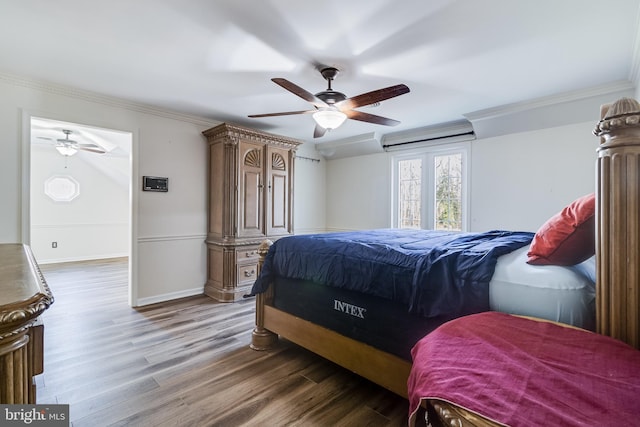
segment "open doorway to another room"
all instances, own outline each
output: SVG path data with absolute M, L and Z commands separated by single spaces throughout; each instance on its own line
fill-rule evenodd
M 132 302 L 131 275 L 131 244 L 132 238 L 131 219 L 132 133 L 101 128 L 38 117 L 30 117 L 29 209 L 29 243 L 38 263 L 45 264 L 125 257 L 129 258 L 129 274 L 128 301 Z

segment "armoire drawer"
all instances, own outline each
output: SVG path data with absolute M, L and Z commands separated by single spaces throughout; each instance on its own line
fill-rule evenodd
M 250 284 L 254 283 L 257 278 L 258 266 L 257 262 L 255 263 L 237 265 L 237 281 L 238 285 L 243 285 Z
M 243 263 L 253 261 L 257 261 L 259 257 L 257 250 L 259 246 L 252 246 L 246 247 L 238 248 L 236 252 L 236 263 Z

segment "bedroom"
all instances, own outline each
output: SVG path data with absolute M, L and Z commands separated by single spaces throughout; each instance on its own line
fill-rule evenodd
M 206 148 L 200 132 L 220 122 L 193 115 L 179 114 L 170 109 L 147 108 L 145 103 L 130 103 L 70 84 L 78 72 L 67 74 L 62 54 L 46 53 L 29 59 L 26 64 L 6 49 L 2 57 L 2 123 L 4 131 L 2 148 L 3 203 L 1 207 L 0 240 L 11 242 L 24 240 L 29 228 L 26 187 L 21 183 L 28 168 L 25 157 L 28 115 L 38 115 L 57 120 L 131 132 L 133 136 L 132 188 L 139 188 L 141 175 L 168 176 L 176 190 L 160 195 L 133 191 L 130 242 L 134 262 L 131 267 L 134 286 L 134 306 L 199 293 L 205 278 L 205 246 L 202 240 L 206 233 Z M 618 36 L 625 41 L 613 55 L 620 59 L 620 69 L 612 69 L 604 81 L 592 77 L 592 84 L 582 90 L 547 89 L 546 97 L 520 100 L 510 105 L 486 104 L 498 109 L 477 110 L 474 119 L 477 139 L 473 141 L 470 161 L 469 230 L 479 230 L 497 227 L 533 230 L 567 202 L 592 191 L 594 179 L 591 157 L 598 141 L 590 136 L 594 107 L 622 96 L 637 96 L 637 26 L 634 13 L 620 12 L 628 22 Z M 298 233 L 383 227 L 391 225 L 390 153 L 381 153 L 379 137 L 364 144 L 366 150 L 377 143 L 376 154 L 330 160 L 324 159 L 311 144 L 303 144 L 297 155 L 321 159 L 320 163 L 302 160 L 297 162 L 294 227 Z M 57 66 L 65 85 L 46 84 L 47 79 L 29 77 L 18 72 L 21 66 L 37 67 L 42 61 Z M 259 72 L 261 89 L 282 103 L 282 110 L 296 108 L 296 98 L 269 81 L 275 72 Z M 591 20 L 598 16 L 599 8 L 595 5 L 584 9 L 581 24 L 592 43 L 605 36 L 591 34 Z M 191 266 L 181 286 L 166 279 L 172 277 L 171 260 Z M 299 117 L 282 118 L 285 127 L 295 126 L 301 136 L 310 133 L 310 122 Z M 322 81 L 314 70 L 306 67 L 296 72 L 321 89 Z M 402 107 L 419 88 L 415 85 L 411 92 L 392 101 L 395 108 Z M 386 130 L 347 122 L 365 135 Z M 427 114 L 434 115 L 443 109 L 438 98 Z M 70 27 L 71 34 L 60 34 L 68 43 L 81 28 Z M 40 25 L 60 26 L 46 16 L 39 19 Z M 591 45 L 581 46 L 583 55 L 591 61 Z M 255 81 L 254 72 L 239 74 L 247 82 Z M 562 150 L 559 156 L 545 156 L 545 149 Z M 270 119 L 260 119 L 258 123 L 271 131 Z M 333 132 L 333 139 L 343 139 L 342 128 Z M 347 76 L 338 76 L 336 84 L 348 84 Z M 9 44 L 7 34 L 4 49 L 21 47 Z M 455 113 L 458 117 L 474 110 L 464 109 Z M 10 31 L 15 23 L 7 22 L 3 31 Z M 219 70 L 211 79 L 230 73 Z M 85 64 L 74 60 L 75 71 Z M 205 94 L 203 104 L 216 97 Z M 510 156 L 524 161 L 505 162 Z M 375 82 L 359 91 L 378 87 Z M 253 108 L 243 107 L 248 114 L 256 112 Z M 189 212 L 182 212 L 180 206 L 189 206 Z M 384 82 L 397 83 L 398 76 Z M 506 171 L 497 175 L 497 165 Z M 567 3 L 565 13 L 574 9 Z M 572 84 L 574 76 L 564 76 Z M 85 13 L 81 7 L 72 13 Z M 220 112 L 218 121 L 227 117 Z M 172 16 L 169 9 L 162 16 Z
M 176 186 L 165 195 L 134 192 L 133 233 L 131 237 L 133 263 L 131 274 L 137 288 L 133 300 L 139 305 L 200 293 L 206 278 L 206 248 L 203 242 L 206 231 L 206 146 L 200 132 L 227 118 L 220 110 L 209 119 L 153 109 L 94 93 L 98 88 L 81 90 L 73 85 L 50 85 L 18 73 L 15 65 L 19 60 L 3 53 L 2 97 L 0 101 L 3 141 L 0 145 L 3 179 L 0 238 L 4 242 L 22 241 L 25 230 L 23 175 L 24 115 L 43 113 L 49 118 L 133 132 L 137 156 L 133 169 L 135 180 L 144 175 L 168 176 Z M 540 129 L 510 129 L 508 134 L 480 137 L 472 142 L 469 211 L 469 229 L 507 228 L 532 230 L 568 202 L 593 190 L 595 150 L 599 141 L 591 133 L 599 104 L 624 96 L 638 96 L 637 53 L 633 43 L 637 38 L 637 13 L 625 13 L 628 22 L 625 67 L 614 78 L 594 84 L 601 91 L 569 92 L 588 104 L 586 115 L 557 122 L 552 120 L 571 110 L 571 98 L 563 88 L 548 93 L 549 111 L 560 114 L 545 115 L 541 104 L 515 105 L 503 111 L 501 126 L 535 119 Z M 321 159 L 320 163 L 302 160 L 296 162 L 295 226 L 297 233 L 384 227 L 390 222 L 389 154 L 379 152 L 358 157 L 323 159 L 310 145 L 304 144 L 298 155 Z M 267 72 L 250 78 L 264 80 L 265 89 L 276 95 L 282 93 L 283 109 L 296 100 L 268 81 L 276 72 Z M 181 283 L 168 279 L 174 275 L 173 263 L 191 267 Z M 64 26 L 65 14 L 59 11 L 48 16 L 57 30 Z M 181 141 L 181 149 L 169 152 L 156 148 L 168 146 L 170 141 Z M 61 56 L 42 56 L 46 62 L 65 62 Z M 75 56 L 66 60 L 75 67 L 85 66 Z M 336 81 L 336 87 L 348 88 L 346 76 Z M 181 206 L 193 207 L 186 221 Z M 319 79 L 311 70 L 307 78 L 312 84 Z M 490 121 L 489 110 L 486 118 L 481 116 L 477 123 Z M 394 105 L 402 109 L 401 96 Z M 13 27 L 7 23 L 3 28 L 9 32 Z M 462 109 L 459 114 L 479 110 Z M 547 156 L 549 149 L 559 155 Z M 506 159 L 520 159 L 516 164 Z

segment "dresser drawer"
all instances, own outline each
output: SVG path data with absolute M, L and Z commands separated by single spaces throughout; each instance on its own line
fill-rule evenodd
M 259 257 L 258 252 L 258 246 L 252 246 L 250 247 L 246 247 L 238 248 L 236 252 L 236 263 L 244 263 L 246 262 L 257 261 Z
M 253 284 L 257 278 L 258 266 L 257 262 L 255 263 L 237 265 L 237 281 L 238 285 Z

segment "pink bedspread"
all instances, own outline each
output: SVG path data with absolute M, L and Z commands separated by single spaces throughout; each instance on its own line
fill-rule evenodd
M 552 323 L 532 320 L 495 312 L 487 312 L 468 316 L 448 322 L 418 342 L 412 350 L 413 365 L 408 381 L 411 424 L 422 399 L 434 398 L 447 401 L 509 426 L 615 426 L 640 425 L 640 352 L 617 340 L 587 331 L 560 326 Z

